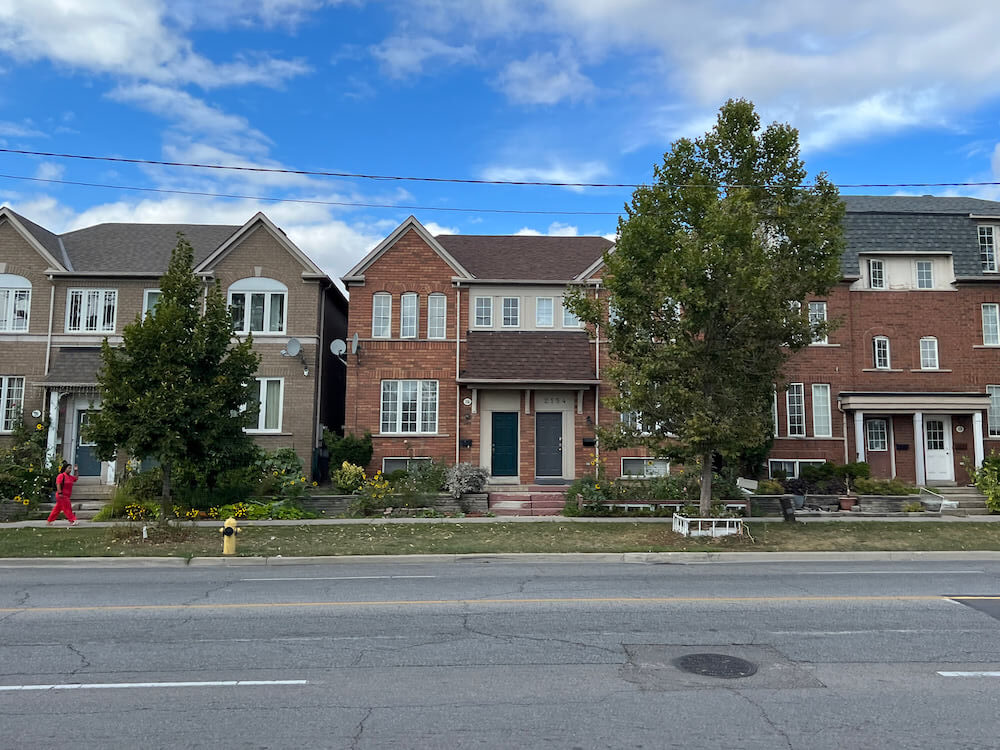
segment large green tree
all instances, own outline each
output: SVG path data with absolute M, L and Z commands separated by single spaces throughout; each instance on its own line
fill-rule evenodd
M 602 443 L 613 448 L 643 442 L 667 457 L 701 461 L 701 513 L 710 512 L 713 456 L 734 456 L 765 443 L 772 431 L 771 405 L 775 386 L 782 388 L 782 367 L 791 354 L 827 332 L 827 323 L 810 324 L 805 299 L 824 294 L 840 279 L 843 206 L 835 187 L 821 173 L 808 186 L 795 128 L 775 123 L 763 129 L 751 102 L 732 99 L 721 108 L 715 126 L 701 138 L 676 140 L 656 170 L 654 183 L 637 189 L 619 222 L 617 246 L 607 255 L 604 282 L 611 313 L 605 325 L 598 300 L 577 295 L 575 304 L 581 319 L 606 328 L 612 363 L 608 377 L 620 387 L 607 403 L 620 412 L 634 412 L 639 420 L 602 433 Z
M 250 337 L 241 342 L 233 336 L 232 318 L 218 283 L 207 287 L 193 272 L 193 250 L 180 233 L 166 273 L 160 280 L 160 297 L 154 309 L 123 328 L 123 344 L 112 348 L 106 339 L 102 345 L 102 366 L 97 378 L 103 404 L 90 423 L 88 435 L 96 443 L 98 456 L 110 461 L 120 449 L 137 458 L 156 458 L 162 470 L 161 518 L 168 518 L 171 507 L 171 477 L 178 465 L 217 466 L 225 463 L 225 457 L 250 454 L 253 443 L 243 429 L 256 422 L 258 408 L 253 396 L 253 383 L 259 360 Z

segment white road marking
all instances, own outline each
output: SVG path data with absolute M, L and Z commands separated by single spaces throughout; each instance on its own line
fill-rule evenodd
M 376 575 L 372 576 L 351 576 L 329 577 L 279 577 L 257 578 L 245 578 L 239 580 L 241 581 L 317 581 L 340 580 L 364 580 L 387 579 L 412 579 L 435 578 L 438 576 L 432 575 Z
M 857 575 L 874 574 L 885 575 L 889 574 L 937 575 L 966 574 L 983 574 L 984 570 L 931 570 L 927 571 L 915 570 L 876 570 L 874 571 L 799 571 L 794 574 L 799 575 Z
M 955 672 L 944 671 L 940 671 L 936 674 L 946 677 L 1000 677 L 1000 671 L 971 671 L 963 672 L 959 671 Z
M 174 682 L 134 683 L 80 683 L 37 685 L 16 685 L 0 686 L 0 691 L 34 691 L 57 690 L 90 689 L 156 688 L 203 687 L 246 686 L 297 685 L 304 685 L 309 683 L 305 680 L 234 680 L 230 681 Z

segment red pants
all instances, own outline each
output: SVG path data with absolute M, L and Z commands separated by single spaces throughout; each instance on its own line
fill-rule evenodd
M 71 523 L 77 520 L 73 511 L 70 498 L 63 498 L 60 493 L 55 493 L 56 500 L 55 505 L 48 518 L 48 522 L 50 523 L 57 519 L 60 512 L 64 513 L 67 518 Z

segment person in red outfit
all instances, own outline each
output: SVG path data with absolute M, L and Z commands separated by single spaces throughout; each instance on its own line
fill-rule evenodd
M 50 514 L 47 522 L 50 526 L 61 512 L 65 514 L 71 525 L 77 525 L 77 520 L 72 508 L 71 500 L 73 484 L 78 480 L 77 465 L 72 465 L 72 472 L 69 463 L 64 463 L 61 471 L 56 480 L 56 500 L 55 505 Z

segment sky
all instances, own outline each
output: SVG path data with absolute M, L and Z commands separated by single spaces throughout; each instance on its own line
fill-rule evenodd
M 787 122 L 798 129 L 809 175 L 824 171 L 836 184 L 1000 181 L 1000 47 L 995 6 L 979 0 L 841 0 L 836 4 L 789 0 L 384 0 L 0 0 L 0 149 L 86 156 L 373 175 L 474 180 L 633 184 L 646 182 L 675 139 L 703 135 L 728 97 L 753 100 L 764 122 Z M 433 233 L 613 235 L 631 188 L 494 185 L 218 170 L 0 153 L 0 201 L 55 233 L 106 222 L 242 224 L 262 210 L 332 277 L 338 278 L 412 213 Z M 1000 199 L 998 186 L 842 188 L 844 194 L 937 194 Z

